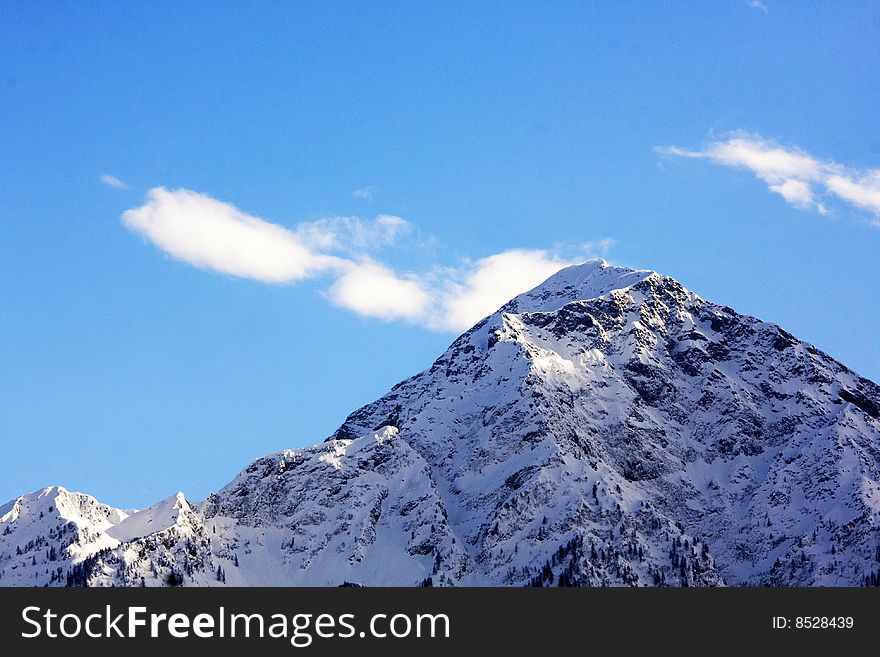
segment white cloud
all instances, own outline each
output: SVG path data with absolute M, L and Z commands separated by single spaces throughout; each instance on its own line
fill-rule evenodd
M 361 253 L 392 245 L 402 236 L 411 230 L 410 224 L 399 216 L 380 214 L 372 221 L 364 221 L 358 217 L 331 217 L 300 224 L 296 228 L 296 232 L 303 241 L 317 249 L 338 251 L 348 253 Z
M 836 174 L 831 175 L 824 181 L 828 190 L 844 200 L 874 213 L 880 220 L 880 169 L 875 169 L 856 177 L 848 177 L 844 175 Z
M 768 9 L 762 0 L 747 0 L 746 5 L 750 8 L 759 10 L 767 13 Z
M 329 289 L 328 296 L 335 305 L 349 309 L 361 315 L 389 320 L 402 319 L 418 323 L 424 317 L 430 306 L 431 298 L 423 283 L 412 275 L 399 276 L 386 266 L 369 261 L 352 266 Z
M 110 174 L 104 174 L 99 177 L 99 181 L 104 185 L 118 189 L 128 189 L 128 185 L 115 176 Z
M 768 185 L 769 190 L 778 194 L 792 206 L 804 209 L 811 208 L 821 215 L 829 214 L 825 203 L 817 199 L 818 194 L 832 195 L 854 206 L 871 212 L 875 218 L 875 226 L 880 220 L 880 169 L 860 170 L 817 158 L 796 147 L 781 146 L 760 136 L 738 131 L 725 140 L 710 143 L 700 150 L 691 150 L 670 146 L 657 148 L 660 153 L 690 158 L 705 159 L 720 165 L 750 170 Z
M 796 207 L 805 208 L 809 208 L 815 204 L 813 193 L 809 184 L 801 180 L 793 179 L 786 179 L 783 182 L 769 185 L 770 190 L 781 195 L 787 202 Z
M 514 249 L 489 256 L 458 267 L 436 267 L 423 274 L 399 274 L 382 264 L 369 260 L 350 266 L 328 290 L 328 297 L 336 305 L 366 316 L 390 320 L 404 320 L 437 331 L 463 331 L 498 309 L 512 298 L 535 287 L 561 269 L 584 259 L 564 259 L 544 250 Z
M 363 262 L 346 271 L 328 291 L 328 296 L 333 303 L 362 315 L 390 320 L 401 319 L 433 330 L 458 332 L 468 328 L 503 305 L 512 298 L 538 285 L 564 267 L 581 262 L 585 259 L 565 259 L 545 250 L 513 249 L 486 257 L 459 267 L 436 267 L 420 275 L 412 273 L 400 275 L 383 265 L 372 261 Z
M 292 231 L 242 212 L 233 205 L 216 200 L 206 195 L 183 189 L 172 191 L 159 187 L 149 190 L 146 204 L 124 212 L 122 219 L 128 228 L 143 235 L 164 251 L 178 259 L 201 268 L 269 283 L 281 283 L 297 281 L 327 270 L 346 266 L 342 259 L 313 251 Z
M 579 261 L 561 259 L 548 251 L 515 249 L 489 256 L 459 270 L 445 270 L 437 287 L 437 304 L 433 314 L 429 319 L 429 324 L 436 328 L 448 330 L 464 330 L 494 311 L 515 296 L 536 286 L 564 267 Z
M 289 229 L 248 214 L 229 204 L 190 190 L 150 189 L 145 203 L 124 213 L 121 220 L 131 230 L 140 234 L 169 255 L 200 268 L 268 283 L 292 283 L 325 274 L 333 280 L 324 295 L 335 305 L 367 317 L 404 321 L 434 330 L 455 331 L 466 329 L 517 295 L 531 289 L 565 266 L 585 260 L 587 252 L 605 254 L 614 242 L 609 238 L 582 244 L 579 259 L 566 258 L 547 250 L 512 249 L 455 267 L 444 267 L 428 264 L 422 273 L 401 273 L 372 258 L 370 251 L 381 245 L 394 246 L 411 227 L 405 219 L 392 215 L 378 215 L 372 222 L 353 217 L 336 217 L 301 224 Z
M 352 196 L 353 198 L 365 200 L 372 200 L 376 190 L 374 186 L 368 186 L 366 187 L 360 188 L 353 191 Z

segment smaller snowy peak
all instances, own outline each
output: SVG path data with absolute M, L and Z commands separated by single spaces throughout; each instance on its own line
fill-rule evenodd
M 118 524 L 108 529 L 106 534 L 122 542 L 127 542 L 157 533 L 185 523 L 194 512 L 182 492 L 177 493 L 148 508 L 130 515 Z
M 102 503 L 90 495 L 69 491 L 59 486 L 51 486 L 21 496 L 0 507 L 0 580 L 6 584 L 38 586 L 62 583 L 70 567 L 105 549 L 113 549 L 119 542 L 107 534 L 107 530 L 127 517 L 128 512 Z
M 97 517 L 103 525 L 104 520 L 109 525 L 113 525 L 125 519 L 129 512 L 106 505 L 89 495 L 81 493 L 71 493 L 60 487 L 56 487 L 58 494 L 53 498 L 58 509 L 66 517 L 73 519 L 77 516 L 83 517 L 93 521 Z
M 0 522 L 12 522 L 45 512 L 51 509 L 54 510 L 58 505 L 57 500 L 62 497 L 62 504 L 66 505 L 66 498 L 71 494 L 61 486 L 50 486 L 33 492 L 24 494 L 0 507 Z
M 90 526 L 107 527 L 122 521 L 127 515 L 126 511 L 103 504 L 93 497 L 83 493 L 71 492 L 60 486 L 51 486 L 25 494 L 3 505 L 0 509 L 0 524 L 31 522 L 44 519 L 48 515 L 53 515 L 64 521 L 72 522 L 81 526 Z

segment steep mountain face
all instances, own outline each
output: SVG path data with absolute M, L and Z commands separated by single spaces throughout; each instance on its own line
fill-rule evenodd
M 0 553 L 0 584 L 190 584 L 415 585 L 430 579 L 434 585 L 857 585 L 876 582 L 880 573 L 880 388 L 775 326 L 703 300 L 670 278 L 595 261 L 561 271 L 537 288 L 518 297 L 459 337 L 431 368 L 395 386 L 387 395 L 350 415 L 332 437 L 320 445 L 266 456 L 251 464 L 234 480 L 195 509 L 180 495 L 134 515 L 107 508 L 89 517 L 82 542 L 55 546 L 79 576 L 48 578 L 40 547 L 26 550 L 20 539 L 45 541 L 59 520 L 34 519 L 28 495 L 3 508 Z

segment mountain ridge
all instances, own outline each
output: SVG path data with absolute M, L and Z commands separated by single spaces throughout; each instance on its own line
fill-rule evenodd
M 777 326 L 704 300 L 668 276 L 593 261 L 562 270 L 537 287 L 518 296 L 457 338 L 428 369 L 395 385 L 385 396 L 353 412 L 324 443 L 257 458 L 231 482 L 196 506 L 177 495 L 175 521 L 148 535 L 118 534 L 127 540 L 88 555 L 76 551 L 66 563 L 89 574 L 43 582 L 51 571 L 29 550 L 14 556 L 10 536 L 0 533 L 0 583 L 125 585 L 176 583 L 193 584 L 418 585 L 855 585 L 877 581 L 880 564 L 880 428 L 877 386 Z M 18 521 L 3 515 L 5 531 Z

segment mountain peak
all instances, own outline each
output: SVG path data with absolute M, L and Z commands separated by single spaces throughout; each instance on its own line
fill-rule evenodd
M 179 492 L 141 511 L 132 514 L 107 531 L 108 535 L 120 541 L 129 541 L 167 530 L 180 524 L 193 512 L 183 493 Z
M 573 301 L 587 300 L 607 295 L 616 290 L 626 289 L 658 274 L 651 270 L 641 270 L 612 265 L 603 259 L 597 259 L 563 268 L 542 283 L 531 290 L 519 295 L 502 307 L 501 312 L 547 312 L 556 310 Z

